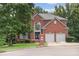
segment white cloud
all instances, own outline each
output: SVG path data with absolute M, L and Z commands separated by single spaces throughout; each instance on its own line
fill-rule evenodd
M 55 9 L 53 8 L 51 9 L 44 9 L 45 11 L 52 12 L 53 13 Z

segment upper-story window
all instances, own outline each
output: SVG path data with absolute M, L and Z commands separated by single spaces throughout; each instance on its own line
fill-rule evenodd
M 41 23 L 40 22 L 36 22 L 35 25 L 35 30 L 41 30 Z

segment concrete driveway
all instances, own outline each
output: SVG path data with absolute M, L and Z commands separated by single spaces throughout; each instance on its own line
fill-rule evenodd
M 43 47 L 35 48 L 29 48 L 27 49 L 28 48 L 23 49 L 10 52 L 0 53 L 0 56 L 79 56 L 79 45 L 75 45 L 73 44 L 71 45 L 55 45 L 47 47 Z

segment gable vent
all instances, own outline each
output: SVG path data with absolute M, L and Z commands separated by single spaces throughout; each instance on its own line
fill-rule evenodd
M 55 20 L 54 23 L 55 24 L 58 22 Z

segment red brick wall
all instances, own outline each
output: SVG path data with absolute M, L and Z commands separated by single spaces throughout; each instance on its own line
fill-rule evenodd
M 34 31 L 33 33 L 32 31 L 31 36 L 32 41 L 36 40 L 34 38 Z
M 49 25 L 46 26 L 45 32 L 46 32 L 59 33 L 59 32 L 66 33 L 67 31 L 67 29 L 65 29 L 66 27 L 62 25 L 59 21 L 56 20 L 57 22 L 55 25 L 53 20 Z

